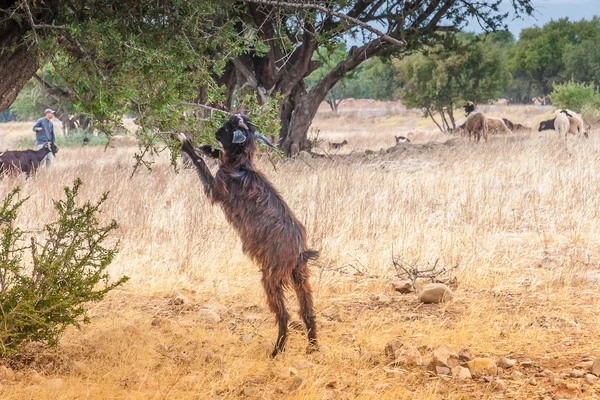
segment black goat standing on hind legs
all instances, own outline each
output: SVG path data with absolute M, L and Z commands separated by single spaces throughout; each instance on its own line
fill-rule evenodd
M 182 143 L 182 151 L 190 157 L 203 184 L 205 193 L 212 203 L 220 203 L 228 221 L 236 230 L 241 238 L 244 253 L 248 254 L 260 267 L 262 274 L 262 282 L 267 295 L 267 300 L 270 310 L 276 314 L 279 330 L 272 357 L 284 350 L 286 340 L 289 317 L 285 304 L 284 288 L 293 286 L 300 304 L 300 314 L 308 331 L 309 346 L 307 351 L 311 352 L 318 349 L 316 328 L 311 287 L 309 283 L 309 271 L 307 262 L 318 257 L 318 252 L 307 248 L 306 230 L 276 190 L 261 172 L 255 169 L 254 160 L 256 139 L 272 147 L 263 135 L 255 131 L 248 117 L 236 113 L 216 132 L 216 139 L 222 144 L 224 151 L 220 158 L 221 166 L 214 177 L 190 141 L 182 134 L 178 137 Z

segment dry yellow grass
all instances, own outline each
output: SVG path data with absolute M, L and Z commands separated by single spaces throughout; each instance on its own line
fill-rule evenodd
M 44 378 L 1 382 L 1 399 L 72 399 L 76 398 L 189 399 L 254 397 L 272 399 L 327 399 L 372 398 L 391 399 L 542 398 L 555 390 L 546 369 L 558 374 L 568 372 L 585 356 L 594 355 L 600 346 L 599 290 L 600 234 L 600 140 L 595 132 L 589 140 L 560 140 L 551 135 L 493 137 L 488 144 L 476 145 L 460 139 L 450 144 L 382 155 L 355 155 L 309 162 L 282 162 L 276 171 L 265 161 L 260 165 L 307 227 L 311 247 L 321 250 L 320 264 L 311 266 L 317 311 L 336 305 L 342 310 L 342 322 L 318 318 L 322 352 L 305 355 L 306 340 L 302 332 L 292 332 L 286 354 L 274 360 L 268 357 L 277 328 L 266 306 L 257 268 L 241 252 L 241 243 L 217 207 L 211 207 L 204 197 L 195 173 L 187 169 L 176 175 L 164 157 L 157 158 L 153 172 L 141 171 L 130 179 L 133 149 L 61 148 L 55 166 L 26 181 L 21 177 L 0 179 L 0 194 L 19 184 L 28 200 L 18 221 L 24 228 L 35 229 L 53 217 L 52 202 L 75 177 L 83 179 L 82 198 L 96 199 L 102 191 L 111 191 L 103 216 L 121 223 L 114 239 L 121 241 L 121 250 L 110 271 L 115 277 L 127 273 L 132 281 L 91 308 L 92 323 L 80 330 L 68 329 L 57 355 L 40 355 L 33 366 Z M 437 345 L 468 349 L 475 356 L 504 356 L 533 361 L 533 366 L 516 366 L 526 377 L 518 382 L 505 377 L 506 390 L 496 390 L 484 380 L 460 382 L 431 375 L 423 368 L 387 370 L 383 345 L 394 337 L 419 348 L 426 358 Z M 395 294 L 390 289 L 392 247 L 403 260 L 457 265 L 455 300 L 445 305 L 420 305 L 415 296 Z M 361 142 L 360 131 L 378 137 L 365 148 L 391 147 L 394 133 L 378 128 L 386 116 L 373 120 L 356 117 L 349 141 Z M 227 306 L 220 323 L 206 324 L 197 312 L 205 303 Z M 304 359 L 312 365 L 297 372 L 302 378 L 276 378 L 272 370 L 296 365 Z M 597 399 L 600 387 L 583 383 L 583 379 L 565 378 L 585 389 L 582 395 Z M 393 302 L 384 305 L 370 299 L 377 293 L 387 293 Z M 182 306 L 169 301 L 176 291 L 188 297 Z M 78 372 L 71 369 L 74 362 L 83 362 L 88 367 Z M 297 311 L 295 299 L 289 294 L 290 309 Z M 315 125 L 336 124 L 321 117 Z

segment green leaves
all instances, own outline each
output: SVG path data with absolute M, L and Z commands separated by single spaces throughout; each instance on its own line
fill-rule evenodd
M 553 104 L 558 108 L 564 108 L 572 110 L 579 113 L 583 113 L 593 108 L 598 108 L 600 105 L 600 93 L 594 88 L 593 84 L 581 84 L 571 81 L 561 84 L 553 84 L 554 91 L 549 96 Z
M 22 344 L 33 340 L 54 346 L 63 332 L 68 326 L 86 322 L 86 303 L 101 300 L 107 292 L 127 281 L 128 277 L 124 276 L 111 283 L 107 268 L 116 254 L 117 245 L 106 247 L 108 236 L 117 226 L 115 220 L 104 226 L 97 220 L 101 205 L 106 201 L 108 194 L 104 194 L 96 203 L 88 201 L 78 207 L 77 202 L 81 181 L 77 178 L 72 187 L 65 187 L 65 199 L 53 202 L 58 216 L 54 222 L 47 224 L 39 234 L 31 237 L 30 244 L 25 244 L 25 233 L 13 225 L 24 200 L 16 201 L 19 190 L 15 190 L 5 198 L 0 209 L 1 242 L 0 247 L 0 356 L 6 356 L 17 352 Z M 31 257 L 23 257 L 25 252 L 31 252 Z M 30 263 L 23 262 L 30 258 Z

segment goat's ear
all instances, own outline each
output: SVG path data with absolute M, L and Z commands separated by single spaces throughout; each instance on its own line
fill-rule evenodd
M 235 132 L 234 130 L 232 142 L 238 144 L 243 143 L 246 141 L 247 137 L 242 131 L 238 130 L 236 130 Z

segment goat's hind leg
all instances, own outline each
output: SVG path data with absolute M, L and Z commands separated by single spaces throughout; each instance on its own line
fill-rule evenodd
M 266 280 L 263 272 L 263 284 L 266 292 L 268 305 L 271 311 L 275 313 L 278 324 L 278 334 L 274 349 L 271 355 L 273 357 L 284 351 L 287 338 L 287 334 L 288 324 L 290 317 L 285 306 L 285 298 L 283 290 L 283 284 L 281 281 L 273 282 Z
M 310 353 L 318 350 L 317 335 L 311 287 L 308 280 L 308 272 L 305 265 L 295 268 L 292 274 L 294 288 L 300 305 L 300 315 L 307 329 L 309 345 L 306 352 Z

